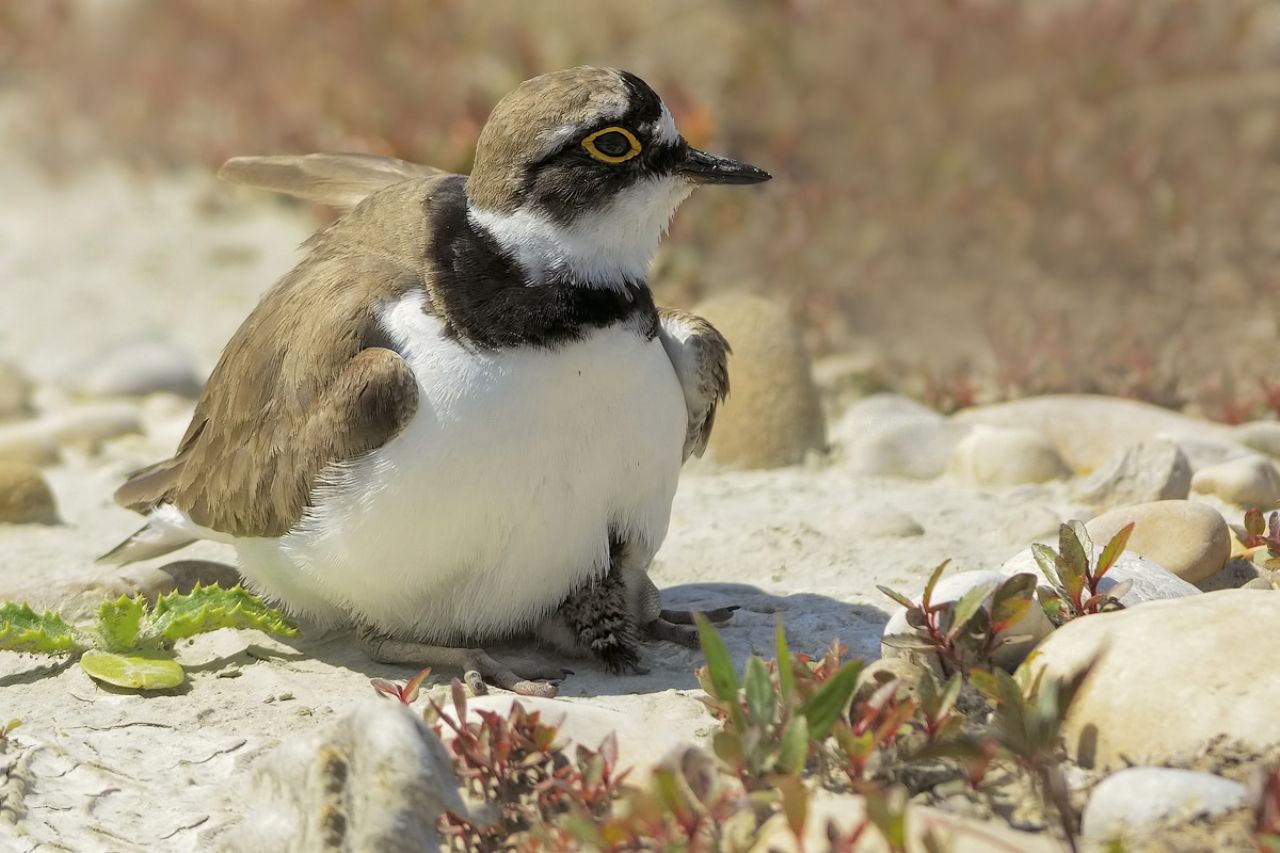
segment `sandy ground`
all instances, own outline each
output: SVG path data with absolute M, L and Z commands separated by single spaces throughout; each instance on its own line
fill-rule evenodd
M 23 725 L 0 761 L 11 779 L 5 807 L 20 817 L 15 828 L 0 820 L 0 847 L 7 849 L 198 849 L 243 814 L 246 771 L 254 758 L 286 736 L 333 717 L 371 694 L 370 676 L 405 679 L 412 670 L 369 664 L 351 637 L 339 634 L 283 642 L 252 632 L 219 631 L 182 644 L 179 658 L 189 666 L 189 684 L 172 695 L 140 696 L 103 690 L 79 670 L 28 656 L 0 653 L 0 719 L 21 718 Z M 814 459 L 809 466 L 764 473 L 689 473 L 680 484 L 669 536 L 652 570 L 669 606 L 742 604 L 724 635 L 735 656 L 771 655 L 774 619 L 783 617 L 794 649 L 817 653 L 837 638 L 857 657 L 876 657 L 886 603 L 877 583 L 915 593 L 934 564 L 950 556 L 957 570 L 992 567 L 1082 509 L 1068 501 L 1063 484 L 986 490 L 946 480 L 918 484 L 855 477 L 830 460 Z M 0 355 L 48 383 L 111 341 L 159 331 L 188 349 L 205 371 L 261 291 L 290 266 L 294 247 L 312 227 L 306 211 L 220 189 L 200 175 L 136 184 L 109 170 L 89 173 L 64 186 L 54 186 L 11 164 L 0 174 L 7 202 L 0 210 Z M 0 590 L 36 586 L 113 571 L 91 561 L 138 526 L 138 518 L 112 504 L 109 496 L 126 470 L 170 454 L 189 414 L 189 402 L 154 398 L 141 407 L 148 434 L 114 440 L 98 455 L 76 454 L 46 472 L 58 498 L 63 525 L 0 526 Z M 651 673 L 620 678 L 582 661 L 562 684 L 562 696 L 626 712 L 637 724 L 696 739 L 709 733 L 714 723 L 694 697 L 697 654 L 660 643 L 650 648 Z M 891 509 L 911 515 L 925 531 L 913 537 L 868 535 L 868 523 Z M 217 546 L 199 544 L 179 556 L 227 561 L 231 554 Z M 40 403 L 54 409 L 65 401 L 46 385 Z

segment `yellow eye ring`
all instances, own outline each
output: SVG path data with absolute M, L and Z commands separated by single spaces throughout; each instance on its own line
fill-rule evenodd
M 583 148 L 594 158 L 600 161 L 613 164 L 625 162 L 635 157 L 641 152 L 642 146 L 634 134 L 625 128 L 616 126 L 610 126 L 592 133 L 582 141 Z M 618 133 L 625 137 L 630 145 L 630 149 L 622 155 L 609 155 L 599 150 L 594 143 L 597 138 L 609 133 Z

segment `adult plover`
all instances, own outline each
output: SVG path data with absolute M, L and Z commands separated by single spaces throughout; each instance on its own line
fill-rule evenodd
M 455 667 L 506 688 L 545 695 L 552 686 L 517 676 L 476 646 L 527 633 L 589 649 L 614 670 L 636 667 L 639 636 L 688 640 L 686 614 L 660 610 L 646 570 L 665 536 L 680 466 L 705 448 L 719 400 L 727 393 L 726 342 L 706 321 L 685 312 L 655 307 L 646 270 L 676 208 L 697 183 L 752 184 L 770 179 L 764 170 L 689 147 L 660 98 L 636 75 L 611 69 L 582 66 L 530 79 L 500 101 L 481 132 L 470 177 L 366 155 L 236 158 L 222 172 L 229 178 L 351 208 L 304 244 L 306 257 L 269 291 L 227 345 L 174 456 L 133 474 L 115 495 L 120 504 L 145 514 L 148 524 L 103 558 L 120 563 L 154 557 L 202 539 L 232 544 L 250 585 L 298 615 L 325 625 L 357 624 L 378 660 Z

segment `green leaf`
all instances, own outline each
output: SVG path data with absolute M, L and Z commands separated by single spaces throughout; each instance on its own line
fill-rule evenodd
M 789 712 L 795 693 L 795 679 L 792 660 L 782 621 L 779 617 L 775 623 L 775 642 L 776 664 L 778 668 L 779 686 L 784 714 Z
M 991 702 L 996 703 L 1000 700 L 1000 689 L 995 677 L 990 671 L 979 669 L 974 669 L 969 674 L 970 683 Z
M 1058 573 L 1067 594 L 1067 598 L 1077 610 L 1081 603 L 1081 595 L 1085 587 L 1089 561 L 1076 529 L 1069 524 L 1062 524 L 1060 528 L 1060 544 L 1057 560 Z
M 953 638 L 962 632 L 973 617 L 981 608 L 986 599 L 992 592 L 995 586 L 994 582 L 977 586 L 965 593 L 954 606 L 953 621 L 948 632 L 948 636 Z
M 763 726 L 773 721 L 775 706 L 775 693 L 766 666 L 760 658 L 753 655 L 748 658 L 745 673 L 745 693 L 749 717 L 753 723 Z
M 785 773 L 798 774 L 803 770 L 807 759 L 810 737 L 808 723 L 805 717 L 799 716 L 789 724 L 781 739 L 778 761 L 779 768 Z
M 0 606 L 0 650 L 54 654 L 73 650 L 77 647 L 70 628 L 57 614 L 47 611 L 38 614 L 27 604 L 6 603 Z
M 958 700 L 963 686 L 963 678 L 958 672 L 952 675 L 942 693 L 938 710 L 937 717 L 943 716 L 950 712 Z
M 261 599 L 238 585 L 230 589 L 214 586 L 197 586 L 188 594 L 170 593 L 157 601 L 153 611 L 141 626 L 140 637 L 169 643 L 204 632 L 225 628 L 248 628 L 285 636 L 295 636 L 298 630 L 287 622 L 281 612 L 263 603 Z
M 97 681 L 128 689 L 143 690 L 169 689 L 181 685 L 185 678 L 184 669 L 175 661 L 168 658 L 117 654 L 98 650 L 88 650 L 81 656 L 80 664 L 84 671 Z
M 1100 556 L 1093 575 L 1094 582 L 1102 578 L 1113 565 L 1125 548 L 1135 527 L 1135 523 L 1131 522 L 1115 534 L 1105 547 Z
M 916 691 L 922 711 L 930 721 L 934 721 L 940 716 L 938 712 L 941 705 L 940 696 L 933 675 L 926 669 L 921 669 Z
M 911 601 L 908 597 L 886 586 L 881 585 L 877 585 L 878 590 L 901 606 L 909 610 L 916 607 L 915 603 Z
M 736 772 L 743 768 L 746 762 L 744 745 L 740 736 L 734 732 L 721 730 L 714 735 L 712 741 L 712 749 L 716 756 L 732 771 Z
M 104 602 L 99 609 L 96 629 L 106 648 L 113 651 L 126 651 L 136 648 L 140 626 L 146 611 L 146 603 L 141 595 L 131 597 L 123 595 L 116 600 Z
M 991 608 L 992 631 L 998 633 L 1021 621 L 1030 609 L 1033 603 L 1037 582 L 1036 576 L 1027 573 L 1012 576 L 1003 582 L 995 592 Z
M 809 801 L 809 794 L 803 783 L 798 777 L 791 776 L 775 780 L 774 784 L 781 794 L 781 804 L 783 813 L 792 832 L 798 840 L 804 836 L 805 824 L 807 820 Z
M 728 650 L 719 634 L 709 621 L 701 614 L 695 612 L 694 616 L 703 653 L 716 698 L 723 701 L 736 703 L 740 686 L 737 674 Z
M 922 603 L 924 609 L 928 610 L 931 605 L 932 595 L 937 584 L 946 568 L 951 560 L 947 559 L 936 566 L 926 584 L 923 596 Z
M 841 715 L 853 692 L 862 667 L 861 661 L 850 661 L 844 665 L 814 693 L 801 709 L 801 713 L 807 721 L 811 736 L 816 741 L 824 738 Z
M 1032 554 L 1038 566 L 1050 585 L 1056 587 L 1061 586 L 1062 582 L 1058 575 L 1057 562 L 1057 554 L 1049 547 L 1039 543 L 1035 543 L 1031 547 Z

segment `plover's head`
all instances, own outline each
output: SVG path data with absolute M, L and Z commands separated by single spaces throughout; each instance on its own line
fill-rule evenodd
M 617 287 L 640 282 L 676 208 L 698 183 L 749 184 L 768 180 L 771 176 L 759 168 L 691 148 L 680 134 L 667 107 L 646 83 L 630 73 L 605 68 L 579 67 L 527 80 L 498 103 L 480 134 L 473 171 L 467 182 L 470 218 L 522 264 L 534 283 L 555 279 L 593 287 Z

